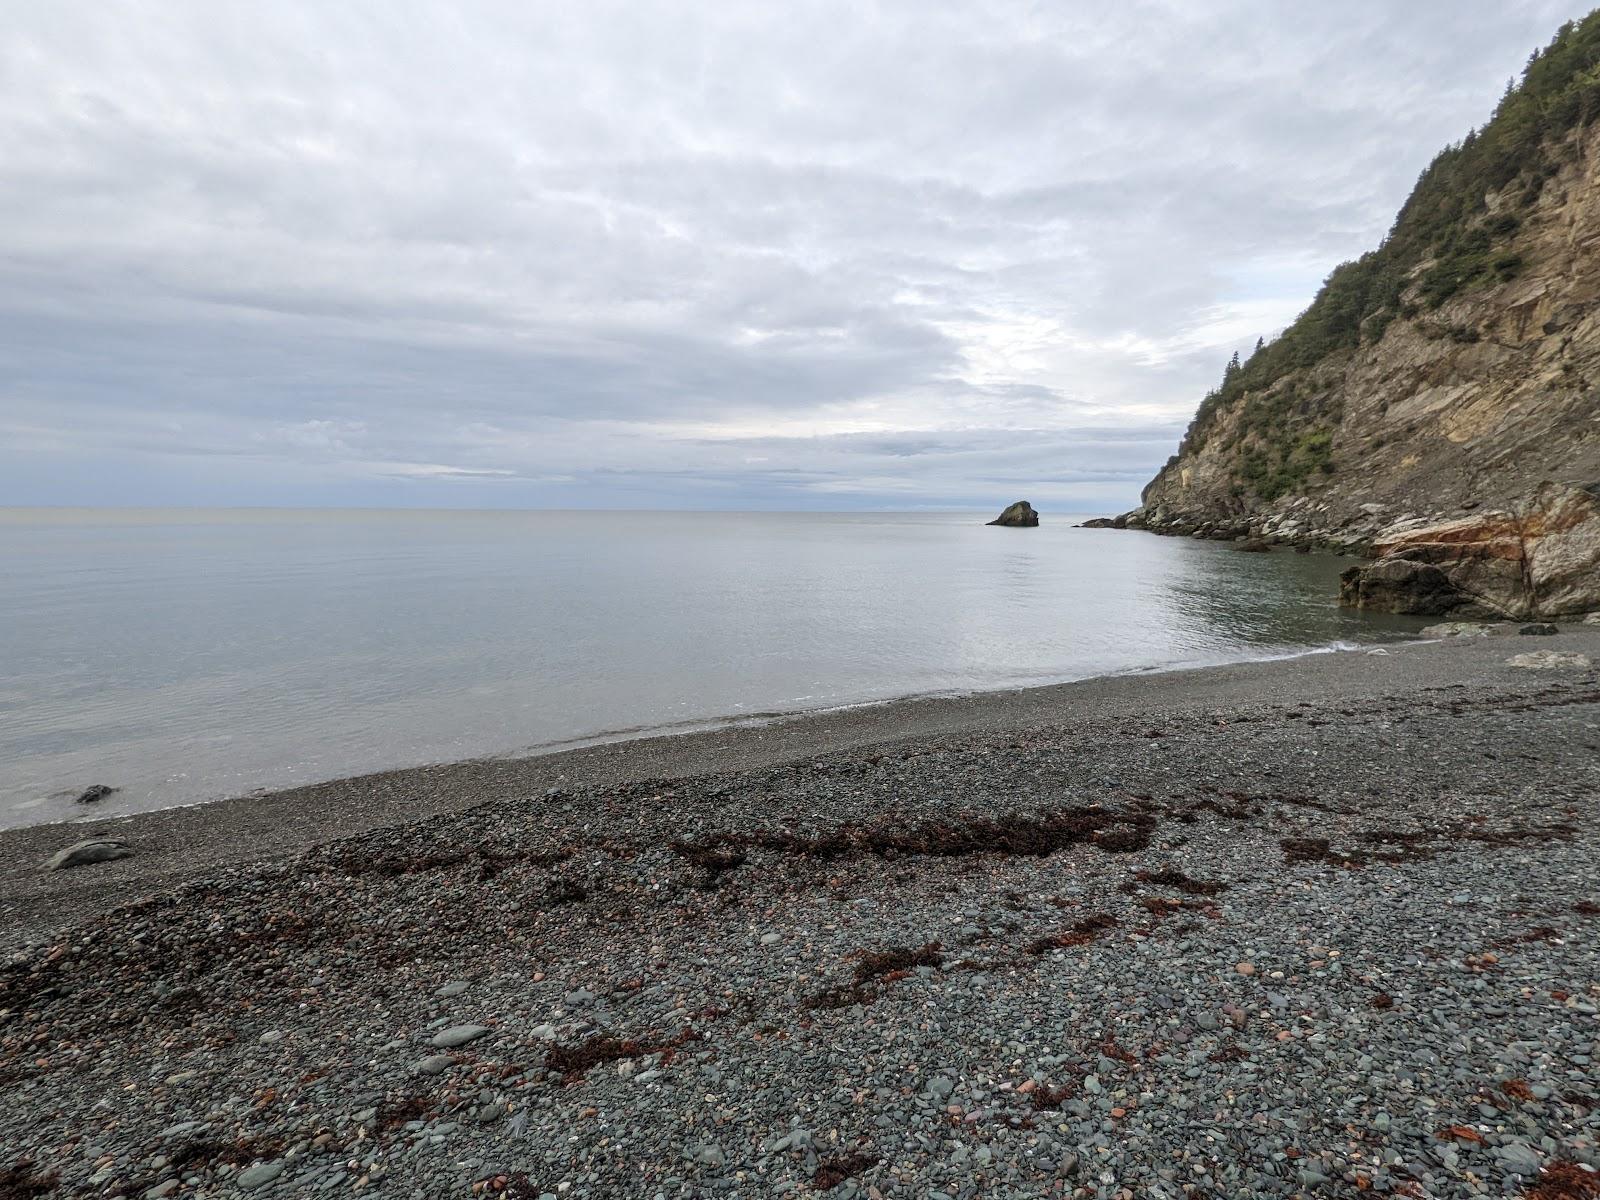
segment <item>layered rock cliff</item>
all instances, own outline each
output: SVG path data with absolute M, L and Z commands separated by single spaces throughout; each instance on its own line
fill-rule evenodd
M 1490 124 L 1440 155 L 1424 174 L 1381 248 L 1335 271 L 1306 313 L 1278 339 L 1230 366 L 1219 389 L 1206 397 L 1178 452 L 1145 489 L 1142 506 L 1117 523 L 1166 533 L 1274 537 L 1419 563 L 1416 600 L 1409 599 L 1395 567 L 1390 585 L 1346 587 L 1347 602 L 1402 611 L 1472 610 L 1522 616 L 1600 609 L 1600 522 L 1590 489 L 1600 477 L 1600 13 L 1565 28 L 1505 97 Z

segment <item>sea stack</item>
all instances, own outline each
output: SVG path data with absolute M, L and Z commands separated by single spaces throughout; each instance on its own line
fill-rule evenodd
M 1016 527 L 1036 527 L 1039 523 L 1038 514 L 1027 500 L 1019 500 L 1006 507 L 999 517 L 987 524 L 993 526 Z

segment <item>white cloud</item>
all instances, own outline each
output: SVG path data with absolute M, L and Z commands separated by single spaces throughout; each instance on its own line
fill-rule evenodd
M 195 0 L 103 0 L 95 5 L 16 5 L 0 31 L 0 502 L 297 502 L 553 504 L 989 504 L 1016 491 L 1102 508 L 1129 504 L 1229 355 L 1290 320 L 1331 265 L 1376 243 L 1422 164 L 1490 110 L 1506 77 L 1579 6 L 1552 1 L 1276 6 L 1261 0 L 1144 0 L 1109 11 L 1011 1 L 669 5 L 651 0 L 280 3 L 239 8 Z

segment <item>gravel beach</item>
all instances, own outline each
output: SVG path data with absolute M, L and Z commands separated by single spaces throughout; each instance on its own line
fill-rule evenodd
M 0 834 L 0 910 L 8 954 L 0 982 L 0 1197 L 107 1196 L 917 1197 L 1600 1196 L 1600 672 L 1581 664 L 1529 670 L 1506 660 L 1543 649 L 1600 661 L 1600 628 L 1564 626 L 1556 637 L 1489 636 L 950 700 L 902 702 L 763 726 L 370 776 L 246 801 Z M 68 870 L 41 870 L 50 854 L 90 836 L 126 840 L 131 856 Z

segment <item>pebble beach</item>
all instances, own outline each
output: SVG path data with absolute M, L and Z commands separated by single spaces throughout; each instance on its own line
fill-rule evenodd
M 1490 636 L 872 709 L 756 728 L 346 780 L 291 795 L 0 835 L 0 898 L 8 955 L 0 972 L 0 1197 L 838 1197 L 1600 1197 L 1600 671 L 1600 629 L 1564 626 L 1557 637 Z M 52 873 L 39 863 L 86 832 L 126 840 L 129 858 Z M 1548 670 L 1508 665 L 1531 648 L 1564 652 Z

